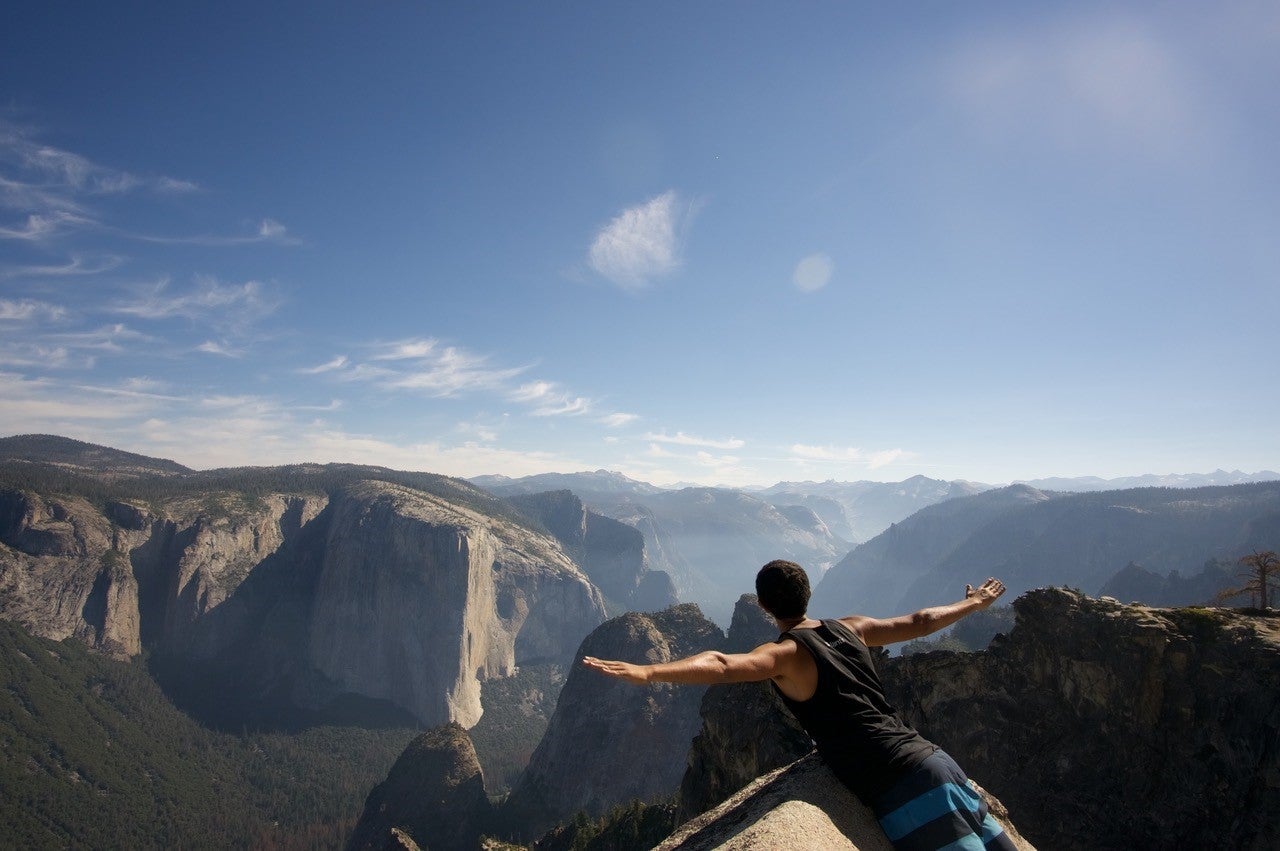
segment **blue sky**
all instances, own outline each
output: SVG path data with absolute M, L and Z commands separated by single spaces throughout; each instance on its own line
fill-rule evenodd
M 1280 467 L 1277 343 L 1280 332 L 1280 7 L 1274 3 L 1142 4 L 557 3 L 144 4 L 8 3 L 0 33 L 0 433 L 51 432 L 173 459 L 195 467 L 347 460 L 458 475 L 613 469 L 649 481 L 754 484 L 796 479 L 896 480 L 916 474 L 994 483 L 1053 475 L 1123 475 Z

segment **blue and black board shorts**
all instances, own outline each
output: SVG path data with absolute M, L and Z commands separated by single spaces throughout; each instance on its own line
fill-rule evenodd
M 913 771 L 894 785 L 876 801 L 873 808 L 883 830 L 897 851 L 1015 851 L 1015 845 L 991 815 L 980 795 L 971 787 L 965 774 L 949 755 L 939 749 Z

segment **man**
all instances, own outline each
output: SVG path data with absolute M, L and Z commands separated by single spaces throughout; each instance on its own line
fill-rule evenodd
M 967 585 L 964 600 L 884 620 L 854 614 L 837 620 L 816 621 L 806 616 L 811 590 L 806 572 L 794 562 L 775 560 L 765 565 L 755 578 L 759 604 L 775 621 L 782 635 L 774 642 L 739 655 L 709 651 L 672 662 L 648 665 L 584 658 L 585 666 L 636 685 L 654 681 L 706 685 L 769 680 L 813 739 L 826 765 L 873 810 L 894 848 L 909 851 L 941 849 L 1015 849 L 953 759 L 900 719 L 885 697 L 868 648 L 915 639 L 937 631 L 993 603 L 1006 589 L 993 577 L 975 589 Z

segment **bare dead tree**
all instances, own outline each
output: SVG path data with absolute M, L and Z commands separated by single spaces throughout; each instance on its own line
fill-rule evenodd
M 1239 576 L 1247 581 L 1242 587 L 1227 589 L 1219 593 L 1219 599 L 1226 600 L 1248 593 L 1252 599 L 1257 600 L 1263 609 L 1268 608 L 1271 597 L 1271 584 L 1280 580 L 1280 557 L 1276 552 L 1268 550 L 1259 552 L 1255 550 L 1252 554 L 1241 557 L 1238 562 L 1249 569 Z

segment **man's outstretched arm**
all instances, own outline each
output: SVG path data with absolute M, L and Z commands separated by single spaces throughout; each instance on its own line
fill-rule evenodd
M 606 675 L 639 685 L 651 682 L 664 682 L 707 685 L 767 680 L 782 673 L 789 655 L 794 653 L 795 645 L 791 642 L 762 645 L 749 653 L 727 654 L 717 651 L 707 651 L 672 662 L 642 665 L 612 660 L 602 660 L 592 657 L 584 657 L 583 665 Z
M 892 618 L 879 619 L 862 616 L 850 616 L 840 620 L 856 632 L 868 646 L 880 646 L 920 638 L 947 627 L 969 614 L 988 607 L 1006 591 L 1005 586 L 997 579 L 989 578 L 977 588 L 966 585 L 965 598 L 954 603 L 923 609 L 913 613 Z

